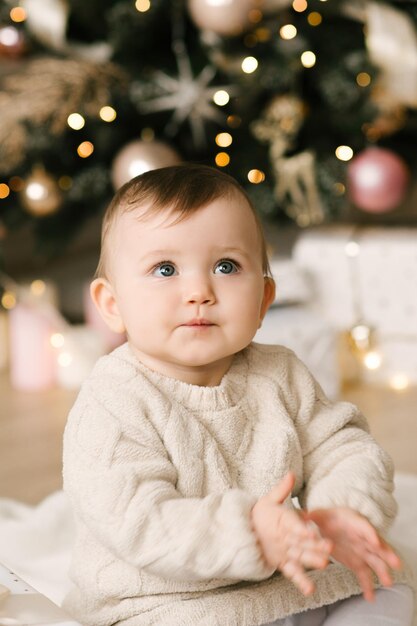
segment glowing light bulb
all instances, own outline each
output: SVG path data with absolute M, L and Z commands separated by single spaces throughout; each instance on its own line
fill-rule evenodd
M 227 91 L 223 90 L 217 90 L 213 96 L 213 100 L 218 106 L 222 106 L 226 105 L 229 101 L 230 97 Z
M 389 384 L 391 388 L 397 391 L 402 391 L 408 388 L 410 384 L 409 378 L 404 374 L 403 373 L 400 373 L 396 374 L 390 379 Z
M 46 289 L 46 285 L 44 281 L 39 279 L 37 279 L 32 282 L 30 286 L 30 290 L 32 294 L 36 296 L 40 296 L 44 294 Z
M 307 1 L 305 0 L 293 0 L 292 6 L 295 11 L 298 12 L 303 12 L 307 9 L 308 5 Z
M 252 56 L 248 56 L 243 60 L 241 65 L 243 72 L 249 74 L 255 72 L 258 67 L 258 61 L 256 58 Z
M 233 140 L 231 133 L 223 132 L 218 134 L 217 135 L 215 139 L 216 144 L 220 147 L 227 147 L 231 145 Z
M 89 141 L 84 141 L 78 146 L 77 151 L 78 155 L 82 158 L 85 158 L 90 157 L 94 150 L 94 145 Z
M 136 9 L 140 12 L 145 12 L 149 10 L 151 5 L 150 0 L 136 0 L 135 5 Z
M 336 148 L 335 153 L 336 156 L 339 160 L 344 161 L 348 161 L 352 159 L 353 155 L 353 151 L 351 147 L 345 145 L 341 145 Z
M 1 183 L 0 186 L 0 199 L 3 199 L 9 196 L 10 192 L 10 189 L 8 185 L 4 183 Z
M 286 24 L 281 27 L 279 33 L 282 39 L 286 40 L 290 40 L 296 37 L 297 35 L 297 28 L 292 24 Z
M 369 351 L 371 352 L 366 353 L 363 359 L 364 364 L 366 368 L 370 370 L 374 370 L 378 369 L 381 365 L 382 361 L 382 357 L 381 356 L 378 352 L 374 351 Z
M 83 128 L 85 124 L 85 120 L 83 116 L 81 114 L 77 113 L 73 113 L 68 116 L 67 120 L 68 126 L 74 130 L 79 130 Z
M 265 173 L 262 171 L 257 169 L 253 169 L 249 171 L 247 176 L 249 181 L 254 184 L 258 184 L 264 181 L 265 179 Z
M 62 352 L 58 357 L 58 364 L 62 367 L 67 367 L 72 363 L 73 359 L 72 355 L 68 352 Z
M 360 247 L 358 243 L 355 241 L 349 241 L 345 246 L 345 254 L 349 257 L 353 258 L 358 256 L 360 251 Z
M 230 161 L 230 156 L 225 152 L 221 152 L 216 155 L 215 160 L 216 164 L 220 167 L 224 167 L 228 165 Z
M 64 336 L 60 333 L 55 333 L 51 335 L 50 340 L 52 347 L 56 348 L 60 348 L 65 344 L 65 340 Z
M 320 13 L 314 11 L 309 14 L 307 18 L 308 23 L 312 26 L 317 26 L 321 23 L 323 18 L 322 17 Z
M 1 301 L 1 303 L 4 308 L 9 310 L 15 307 L 16 303 L 16 297 L 14 293 L 9 291 L 5 291 L 2 296 Z
M 111 122 L 115 120 L 117 116 L 116 110 L 112 107 L 107 105 L 107 106 L 102 107 L 100 110 L 99 115 L 102 120 L 106 122 Z
M 371 76 L 366 72 L 360 72 L 356 77 L 356 81 L 358 85 L 362 87 L 366 87 L 370 85 L 371 81 Z
M 13 7 L 10 11 L 10 16 L 11 20 L 17 23 L 19 23 L 25 21 L 27 16 L 26 12 L 23 7 Z
M 311 51 L 306 51 L 302 53 L 301 57 L 301 61 L 302 65 L 306 68 L 310 68 L 314 66 L 316 62 L 316 55 Z

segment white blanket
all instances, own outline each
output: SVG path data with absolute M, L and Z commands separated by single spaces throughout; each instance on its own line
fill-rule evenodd
M 0 499 L 0 562 L 13 570 L 33 587 L 60 605 L 70 585 L 68 574 L 73 528 L 73 524 L 68 503 L 63 491 L 56 491 L 38 505 L 33 507 L 8 499 Z M 390 533 L 390 538 L 406 556 L 409 563 L 413 566 L 417 581 L 417 475 L 398 473 L 396 477 L 396 495 L 399 505 L 399 514 L 395 524 Z

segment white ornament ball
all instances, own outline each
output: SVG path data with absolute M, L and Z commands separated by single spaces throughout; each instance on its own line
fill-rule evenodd
M 163 167 L 179 164 L 181 160 L 180 156 L 175 150 L 164 143 L 159 141 L 150 141 L 134 140 L 124 146 L 116 156 L 113 162 L 111 175 L 113 185 L 116 190 L 133 178 L 147 171 Z
M 201 29 L 212 31 L 222 36 L 236 36 L 248 29 L 251 25 L 249 12 L 258 6 L 255 0 L 188 0 L 188 10 L 191 17 L 196 26 Z
M 41 167 L 35 167 L 29 177 L 26 179 L 24 187 L 21 193 L 21 200 L 25 210 L 36 217 L 43 217 L 55 213 L 60 207 L 62 203 L 62 193 L 55 179 Z

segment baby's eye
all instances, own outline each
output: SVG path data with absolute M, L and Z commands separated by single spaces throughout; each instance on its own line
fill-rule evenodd
M 239 266 L 236 262 L 229 260 L 222 260 L 217 263 L 217 264 L 215 268 L 214 273 L 229 274 L 235 273 L 239 270 Z
M 176 270 L 174 266 L 170 263 L 162 263 L 157 266 L 154 269 L 152 273 L 157 276 L 168 277 L 173 276 L 176 272 Z

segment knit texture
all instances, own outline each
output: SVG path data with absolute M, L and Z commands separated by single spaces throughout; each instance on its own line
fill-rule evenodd
M 64 438 L 64 487 L 73 506 L 77 531 L 71 571 L 74 587 L 64 606 L 86 626 L 109 626 L 118 622 L 127 626 L 160 625 L 255 626 L 361 592 L 354 575 L 339 564 L 331 564 L 326 570 L 312 573 L 317 590 L 307 599 L 288 581 L 265 565 L 250 523 L 250 509 L 259 497 L 267 493 L 291 469 L 297 477 L 294 492 L 303 508 L 350 506 L 365 515 L 383 533 L 396 514 L 393 492 L 393 469 L 390 459 L 369 434 L 365 419 L 350 403 L 330 403 L 304 365 L 287 348 L 253 344 L 235 356 L 231 367 L 217 387 L 194 386 L 152 371 L 138 361 L 127 343 L 99 360 L 69 415 Z

